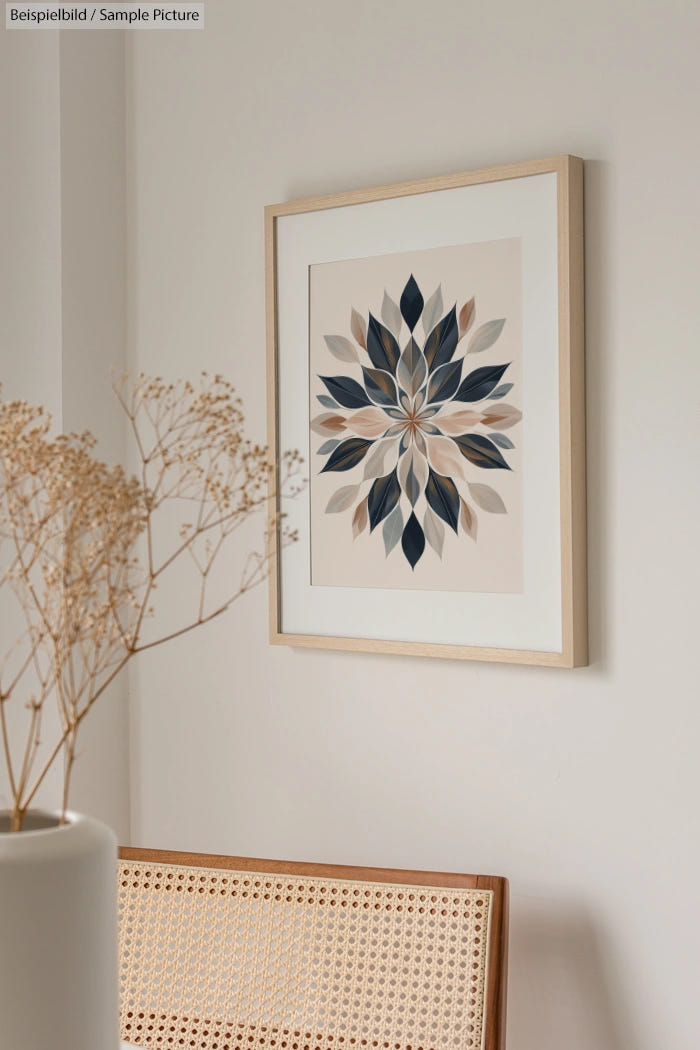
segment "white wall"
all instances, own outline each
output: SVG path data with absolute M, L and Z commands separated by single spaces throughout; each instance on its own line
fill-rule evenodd
M 122 32 L 61 32 L 60 58 L 62 283 L 62 358 L 63 424 L 66 431 L 90 429 L 98 439 L 97 454 L 109 462 L 125 462 L 127 424 L 110 389 L 110 370 L 123 371 L 126 359 L 126 231 L 125 106 L 125 40 Z M 82 726 L 78 760 L 74 768 L 71 803 L 75 808 L 96 815 L 114 827 L 121 842 L 128 836 L 129 816 L 128 688 L 125 674 L 102 697 Z
M 205 368 L 232 376 L 246 401 L 253 436 L 264 436 L 263 204 L 570 151 L 586 159 L 587 345 L 591 667 L 569 672 L 271 648 L 266 639 L 266 595 L 260 590 L 209 629 L 143 661 L 137 672 L 133 726 L 133 835 L 137 844 L 313 860 L 504 873 L 512 884 L 509 1044 L 514 1050 L 697 1050 L 700 1040 L 696 987 L 698 839 L 697 798 L 697 438 L 699 214 L 697 113 L 700 10 L 695 3 L 657 0 L 478 4 L 451 1 L 233 4 L 209 0 L 204 33 L 140 34 L 133 39 L 129 112 L 131 365 L 151 371 L 190 376 Z
M 57 429 L 80 431 L 90 428 L 100 441 L 98 452 L 106 460 L 124 460 L 125 428 L 109 392 L 109 367 L 123 368 L 126 342 L 124 79 L 124 43 L 123 34 L 0 30 L 0 109 L 2 136 L 0 151 L 0 372 L 4 398 L 22 398 L 49 409 Z M 70 805 L 108 821 L 125 840 L 129 824 L 126 678 L 95 709 L 80 736 Z M 0 609 L 3 654 L 21 629 L 14 605 L 3 597 Z M 62 799 L 62 771 L 57 764 L 34 802 L 57 809 Z M 46 755 L 55 742 L 58 723 L 53 711 L 43 723 Z M 16 730 L 24 732 L 22 697 L 14 699 L 8 714 Z M 0 809 L 9 803 L 4 770 L 0 770 Z
M 62 323 L 60 190 L 59 49 L 56 34 L 12 34 L 0 31 L 0 127 L 3 131 L 0 152 L 0 348 L 2 399 L 23 399 L 45 406 L 60 424 L 62 411 L 61 384 L 61 327 Z M 0 593 L 0 633 L 3 657 L 21 632 L 15 603 L 5 586 Z M 36 802 L 54 807 L 60 804 L 62 780 L 59 769 L 53 770 Z M 15 739 L 25 741 L 26 712 L 14 702 L 5 711 Z M 11 803 L 4 763 L 0 765 L 0 810 Z
M 697 804 L 697 530 L 698 232 L 697 42 L 700 11 L 695 3 L 662 0 L 469 4 L 455 0 L 293 4 L 241 5 L 208 0 L 206 31 L 134 34 L 127 45 L 126 109 L 129 357 L 133 368 L 177 376 L 218 370 L 233 378 L 246 401 L 252 436 L 263 439 L 265 402 L 262 207 L 269 202 L 564 152 L 586 158 L 587 346 L 591 667 L 568 672 L 270 648 L 266 639 L 266 594 L 258 590 L 207 630 L 145 657 L 132 677 L 132 831 L 136 844 L 315 860 L 503 873 L 512 880 L 509 1046 L 515 1050 L 698 1050 L 700 1036 L 696 990 L 698 837 Z M 4 207 L 10 236 L 3 246 L 3 374 L 12 390 L 50 403 L 61 388 L 75 399 L 86 372 L 69 372 L 55 332 L 67 333 L 56 267 L 69 244 L 84 244 L 80 226 L 60 234 L 58 219 L 81 214 L 74 197 L 57 187 L 57 171 L 91 170 L 90 209 L 102 274 L 117 273 L 120 233 L 95 202 L 96 179 L 106 178 L 119 208 L 119 149 L 97 147 L 99 120 L 73 80 L 74 102 L 57 114 L 56 86 L 71 84 L 52 33 L 3 37 L 3 71 L 18 101 L 1 92 L 12 155 L 4 158 L 18 208 Z M 113 99 L 120 89 L 118 60 L 87 51 L 102 35 L 85 34 L 72 73 Z M 88 778 L 97 806 L 121 812 L 127 796 L 110 758 L 106 780 L 95 767 Z M 87 368 L 99 331 L 93 311 L 82 328 L 78 312 L 70 323 Z M 93 425 L 108 396 L 87 391 L 72 403 Z M 118 355 L 119 310 L 104 302 L 103 338 Z M 125 762 L 122 719 L 105 713 L 119 769 Z M 93 136 L 77 133 L 88 107 Z

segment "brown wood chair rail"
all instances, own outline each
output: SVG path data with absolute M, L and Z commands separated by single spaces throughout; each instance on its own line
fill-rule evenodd
M 120 959 L 121 1038 L 139 1047 L 208 1050 L 504 1050 L 505 1036 L 508 883 L 498 877 L 308 864 L 122 848 L 118 884 Z

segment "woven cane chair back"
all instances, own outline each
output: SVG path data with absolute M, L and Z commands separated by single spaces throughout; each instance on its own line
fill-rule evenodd
M 362 869 L 125 849 L 120 851 L 118 892 L 120 940 L 121 1039 L 140 1047 L 206 1050 L 504 1050 L 507 919 L 507 881 L 502 878 L 377 869 Z

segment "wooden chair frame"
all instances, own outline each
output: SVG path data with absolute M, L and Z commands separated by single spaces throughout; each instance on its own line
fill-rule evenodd
M 170 851 L 122 848 L 118 851 L 120 861 L 163 868 L 170 866 L 240 872 L 253 872 L 331 882 L 346 880 L 368 883 L 382 883 L 461 890 L 477 890 L 490 891 L 491 896 L 484 996 L 484 1013 L 482 1050 L 504 1050 L 505 1042 L 508 906 L 508 881 L 503 877 L 437 872 L 303 863 Z

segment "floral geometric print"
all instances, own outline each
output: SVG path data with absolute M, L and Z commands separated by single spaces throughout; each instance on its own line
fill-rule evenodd
M 323 439 L 317 453 L 325 459 L 320 473 L 343 475 L 347 483 L 336 489 L 325 507 L 325 514 L 345 514 L 354 539 L 366 532 L 381 534 L 386 558 L 400 545 L 407 572 L 414 569 L 429 547 L 442 559 L 447 529 L 478 542 L 479 510 L 491 514 L 507 514 L 507 508 L 498 490 L 498 471 L 509 471 L 508 454 L 516 445 L 506 433 L 522 419 L 507 374 L 510 361 L 471 367 L 471 358 L 495 347 L 507 318 L 490 319 L 478 324 L 475 297 L 444 311 L 441 285 L 426 297 L 411 273 L 394 298 L 385 291 L 380 317 L 351 308 L 348 334 L 323 334 L 327 352 L 346 367 L 339 373 L 318 374 L 326 392 L 317 396 L 323 411 L 311 420 L 311 429 Z

